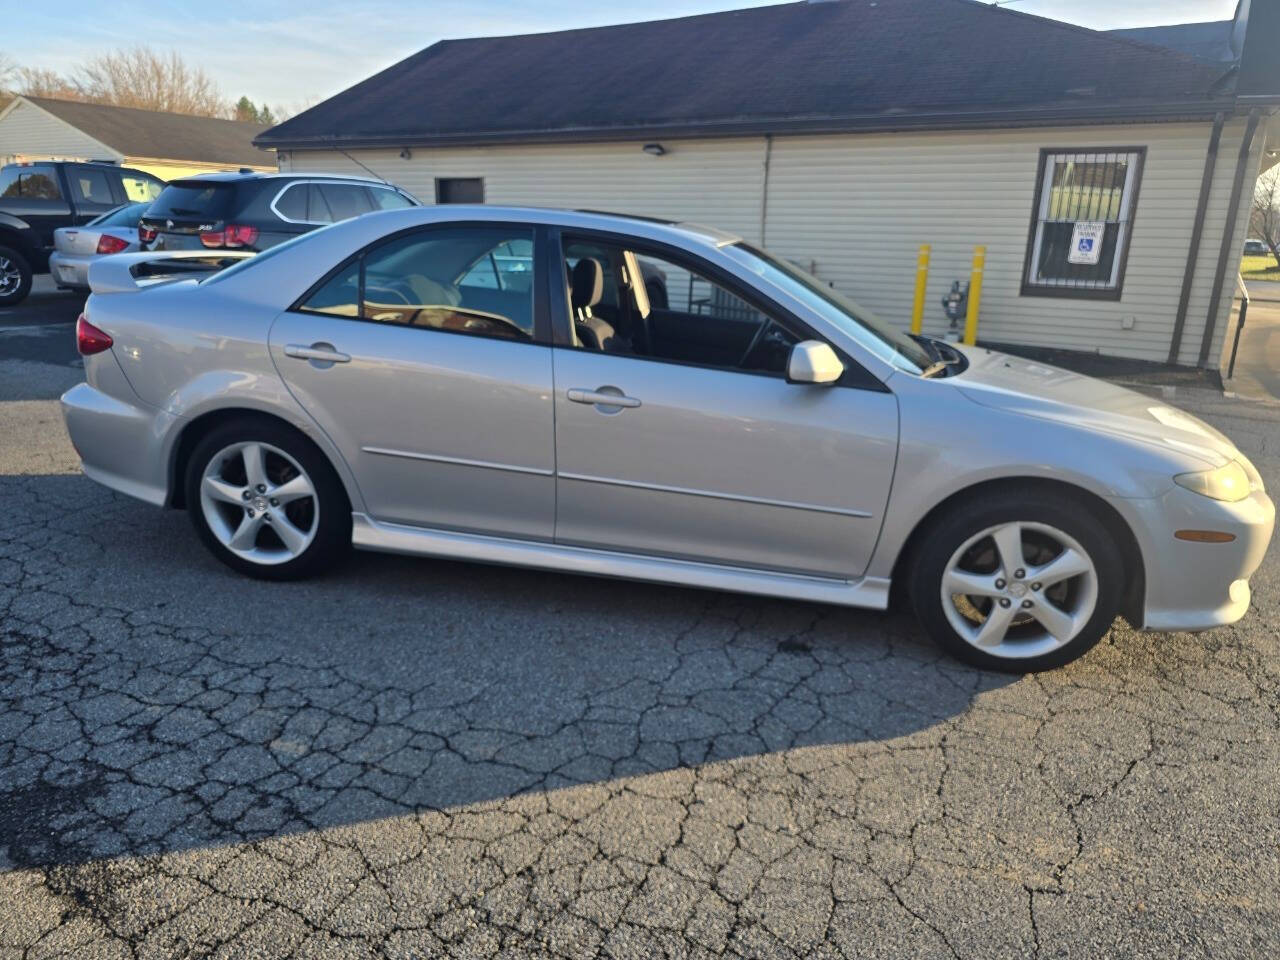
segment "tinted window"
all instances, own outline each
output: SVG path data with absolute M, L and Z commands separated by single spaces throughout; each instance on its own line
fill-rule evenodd
M 83 167 L 66 168 L 74 191 L 79 200 L 88 203 L 108 205 L 115 203 L 106 171 Z
M 331 218 L 335 222 L 355 217 L 371 211 L 372 207 L 364 187 L 360 185 L 326 183 L 318 185 L 320 193 L 327 205 Z
M 136 226 L 138 221 L 147 208 L 147 203 L 135 203 L 125 205 L 106 213 L 91 221 L 91 225 L 106 226 Z
M 121 181 L 126 197 L 130 201 L 148 203 L 155 200 L 166 186 L 158 180 L 122 172 Z
M 484 203 L 484 183 L 483 178 L 436 178 L 436 202 L 442 204 L 473 203 Z
M 443 228 L 404 236 L 376 248 L 366 255 L 362 299 L 362 317 L 370 320 L 522 340 L 533 338 L 533 284 L 519 290 L 480 286 L 465 282 L 478 263 L 502 249 L 532 249 L 532 230 L 501 227 Z
M 0 181 L 0 196 L 14 198 L 57 200 L 61 197 L 55 168 L 48 166 L 24 166 L 6 170 L 4 181 Z
M 356 260 L 333 276 L 311 295 L 299 309 L 303 311 L 350 317 L 358 317 L 359 282 L 360 262 Z
M 171 184 L 163 190 L 147 212 L 148 219 L 165 218 L 197 219 L 215 221 L 222 219 L 231 205 L 234 189 L 233 185 L 192 181 L 185 181 L 179 184 Z
M 377 209 L 398 209 L 411 207 L 415 205 L 405 196 L 397 191 L 379 187 L 370 187 L 370 192 Z
M 284 218 L 295 221 L 304 221 L 308 220 L 307 211 L 307 184 L 291 184 L 280 194 L 274 202 L 275 210 Z

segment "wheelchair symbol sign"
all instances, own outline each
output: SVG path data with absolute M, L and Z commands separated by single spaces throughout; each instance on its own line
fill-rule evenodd
M 1071 244 L 1067 261 L 1072 264 L 1093 265 L 1099 264 L 1105 229 L 1105 222 L 1095 221 L 1081 221 L 1074 224 Z

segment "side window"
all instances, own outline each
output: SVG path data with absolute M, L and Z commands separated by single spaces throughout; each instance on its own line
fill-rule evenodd
M 61 191 L 59 187 L 55 168 L 48 166 L 17 167 L 11 179 L 6 179 L 0 196 L 11 198 L 54 200 L 61 200 Z
M 531 240 L 519 239 L 500 244 L 479 260 L 460 281 L 459 287 L 524 292 L 531 290 L 533 274 L 533 244 Z
M 305 312 L 317 313 L 354 318 L 359 316 L 359 290 L 360 262 L 358 258 L 334 275 L 310 296 L 298 309 Z
M 732 289 L 710 278 L 693 266 L 662 255 L 571 240 L 565 244 L 565 260 L 570 269 L 569 304 L 578 346 L 607 352 L 728 369 L 784 373 L 791 348 L 801 338 L 782 323 L 758 309 Z M 593 261 L 599 264 L 600 282 L 595 283 Z
M 307 206 L 305 220 L 310 223 L 332 223 L 335 219 L 327 201 L 321 191 L 320 184 L 309 182 L 306 186 Z
M 78 201 L 91 204 L 111 206 L 115 203 L 106 171 L 85 167 L 68 168 L 69 178 Z
M 278 214 L 289 220 L 297 222 L 303 222 L 307 220 L 307 198 L 308 188 L 305 183 L 296 183 L 286 186 L 282 192 L 275 200 L 273 204 Z
M 395 190 L 381 187 L 370 187 L 369 190 L 376 208 L 380 210 L 409 208 L 415 205 L 407 197 Z
M 320 193 L 327 204 L 334 222 L 352 218 L 368 212 L 373 208 L 363 186 L 356 184 L 323 183 L 318 185 Z
M 143 202 L 148 203 L 155 200 L 164 188 L 164 184 L 156 180 L 127 173 L 122 173 L 121 180 L 126 198 L 131 202 Z

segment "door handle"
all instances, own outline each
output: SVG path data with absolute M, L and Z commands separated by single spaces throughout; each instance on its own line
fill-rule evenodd
M 309 346 L 294 344 L 289 344 L 284 347 L 284 352 L 286 356 L 294 358 L 331 363 L 345 363 L 351 361 L 351 355 L 335 350 L 332 345 L 325 343 L 316 343 Z
M 615 387 L 602 387 L 597 390 L 591 390 L 580 388 L 570 388 L 566 395 L 570 401 L 578 403 L 619 408 L 637 408 L 642 405 L 639 399 L 626 396 Z

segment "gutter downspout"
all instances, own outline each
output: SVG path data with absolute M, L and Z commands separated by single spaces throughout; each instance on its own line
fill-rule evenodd
M 1251 110 L 1239 153 L 1217 266 L 1197 366 L 1201 368 L 1206 367 L 1217 322 L 1217 316 L 1224 286 L 1226 269 L 1235 241 L 1235 230 L 1246 171 L 1254 137 L 1261 119 L 1261 110 L 1256 107 Z
M 1197 264 L 1223 127 L 1225 122 L 1225 115 L 1220 112 L 1215 116 L 1207 151 L 1193 227 L 1175 320 L 1168 358 L 1169 365 L 1176 364 L 1179 356 L 1192 287 L 1195 268 Z
M 773 134 L 765 134 L 765 151 L 763 165 L 763 174 L 762 195 L 760 219 L 760 248 L 766 248 L 766 231 L 770 169 L 773 140 Z

